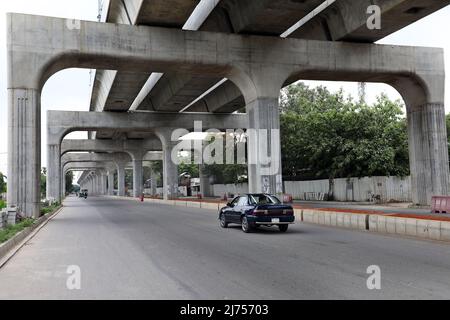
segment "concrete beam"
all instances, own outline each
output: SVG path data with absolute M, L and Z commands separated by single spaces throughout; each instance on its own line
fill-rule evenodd
M 64 139 L 61 144 L 61 156 L 69 152 L 125 152 L 132 156 L 135 151 L 161 151 L 162 147 L 161 142 L 157 139 L 152 139 L 140 141 L 126 140 L 76 140 Z
M 128 113 L 124 114 L 120 113 L 94 112 L 60 111 L 47 111 L 48 140 L 48 144 L 52 145 L 60 142 L 64 136 L 73 131 L 85 131 L 112 130 L 128 132 L 139 131 L 147 131 L 151 132 L 159 128 L 181 128 L 194 129 L 194 121 L 202 121 L 202 126 L 206 129 L 212 128 L 219 129 L 243 129 L 247 127 L 248 123 L 248 119 L 245 114 L 221 115 L 213 115 L 206 113 L 185 114 L 175 113 Z
M 106 167 L 106 163 L 102 162 L 72 162 L 74 163 L 69 163 L 64 166 L 63 169 L 64 174 L 68 172 L 69 171 L 79 171 L 88 170 L 105 169 Z
M 61 161 L 62 166 L 68 163 L 75 162 L 113 162 L 117 160 L 122 160 L 127 162 L 131 162 L 132 160 L 131 156 L 125 153 L 113 153 L 109 154 L 99 153 L 67 153 L 62 156 Z M 142 161 L 162 161 L 163 157 L 162 152 L 148 152 L 143 157 Z

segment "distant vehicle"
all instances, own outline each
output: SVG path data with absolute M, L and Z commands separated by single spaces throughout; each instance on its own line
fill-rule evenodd
M 88 195 L 88 191 L 87 189 L 84 189 L 80 190 L 80 191 L 78 195 L 80 198 L 84 198 L 86 199 Z
M 219 210 L 220 227 L 227 228 L 229 224 L 240 224 L 243 232 L 248 233 L 261 226 L 278 226 L 280 232 L 285 232 L 288 230 L 289 224 L 293 224 L 295 221 L 294 211 L 292 206 L 282 204 L 280 200 L 275 196 L 267 194 L 246 194 L 235 198 L 223 208 Z

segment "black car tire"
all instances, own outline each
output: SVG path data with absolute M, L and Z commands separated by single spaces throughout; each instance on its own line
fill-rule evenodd
M 281 233 L 282 231 L 283 233 L 287 231 L 289 226 L 288 224 L 283 224 L 285 225 L 280 225 L 278 226 Z
M 252 231 L 252 227 L 248 221 L 247 217 L 245 216 L 244 216 L 241 221 L 241 227 L 243 232 L 246 233 L 250 233 Z
M 219 217 L 220 222 L 220 226 L 223 228 L 228 228 L 228 223 L 226 221 L 225 216 L 222 212 L 222 214 L 220 214 L 220 219 Z

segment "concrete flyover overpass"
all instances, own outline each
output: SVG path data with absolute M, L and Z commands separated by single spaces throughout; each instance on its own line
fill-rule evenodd
M 97 69 L 89 112 L 51 122 L 49 128 L 49 174 L 53 177 L 49 192 L 57 198 L 60 193 L 61 154 L 64 147 L 63 135 L 72 130 L 90 130 L 89 139 L 113 145 L 158 138 L 163 153 L 165 198 L 175 187 L 176 167 L 169 158 L 170 150 L 173 146 L 170 136 L 173 128 L 192 128 L 192 119 L 212 123 L 211 127 L 222 129 L 214 124 L 225 124 L 224 117 L 242 129 L 279 129 L 278 95 L 281 88 L 300 79 L 371 82 L 387 83 L 399 91 L 407 106 L 413 197 L 415 203 L 428 204 L 433 194 L 449 194 L 449 176 L 444 104 L 444 61 L 442 49 L 417 47 L 375 45 L 374 42 L 449 4 L 450 0 L 377 0 L 385 24 L 379 31 L 366 28 L 367 8 L 374 1 L 330 1 L 319 10 L 322 0 L 297 2 L 282 0 L 215 1 L 213 6 L 204 5 L 205 1 L 177 0 L 141 0 L 125 1 L 111 0 L 106 23 L 101 23 L 17 14 L 8 14 L 8 68 L 9 116 L 8 202 L 30 217 L 39 215 L 40 133 L 40 94 L 45 81 L 57 71 L 73 67 Z M 248 147 L 256 161 L 249 165 L 249 186 L 251 192 L 280 192 L 281 160 L 277 157 L 276 170 L 267 171 L 261 161 L 261 142 L 258 138 L 248 142 Z M 132 119 L 123 125 L 105 125 L 99 119 Z M 279 152 L 279 138 L 269 144 L 268 154 Z M 129 151 L 138 177 L 140 157 Z M 147 126 L 134 125 L 142 117 L 148 117 Z M 246 115 L 226 115 L 245 108 Z
M 105 168 L 105 172 L 100 172 L 100 179 L 104 179 L 107 178 L 108 192 L 101 195 L 113 195 L 114 187 L 115 186 L 114 179 L 115 172 L 117 172 L 117 180 L 118 184 L 117 188 L 119 196 L 125 196 L 125 168 L 130 167 L 135 169 L 130 155 L 124 152 L 122 153 L 92 153 L 83 153 L 79 154 L 75 153 L 66 153 L 61 158 L 61 165 L 63 169 L 62 176 L 62 180 L 61 193 L 64 194 L 65 182 L 65 174 L 68 170 L 72 170 L 73 163 L 79 164 L 82 163 L 108 163 L 109 165 Z M 161 152 L 148 152 L 142 157 L 142 161 L 161 161 L 163 160 Z M 156 193 L 155 179 L 156 179 L 155 173 L 151 167 L 152 193 Z M 135 197 L 142 192 L 140 183 L 136 183 L 136 186 L 133 188 Z M 83 180 L 81 176 L 79 179 L 79 183 L 82 187 Z M 142 171 L 138 172 L 142 175 L 136 179 L 143 180 Z

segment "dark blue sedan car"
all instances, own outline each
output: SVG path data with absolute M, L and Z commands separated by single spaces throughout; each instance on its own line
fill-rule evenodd
M 223 208 L 219 212 L 220 227 L 227 228 L 229 224 L 241 224 L 243 232 L 247 233 L 260 226 L 277 226 L 281 232 L 287 232 L 289 224 L 293 224 L 295 220 L 294 211 L 292 206 L 282 204 L 280 200 L 275 196 L 267 194 L 246 194 L 235 198 Z

